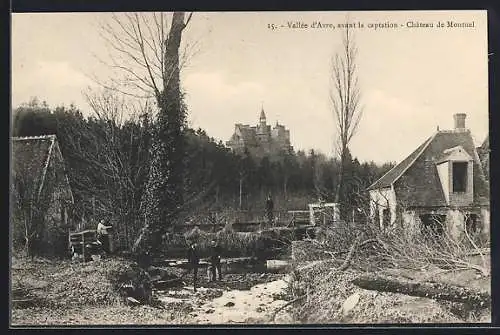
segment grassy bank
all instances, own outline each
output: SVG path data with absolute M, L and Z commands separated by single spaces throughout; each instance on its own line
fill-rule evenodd
M 204 271 L 199 272 L 199 284 L 202 288 L 195 294 L 190 287 L 193 276 L 185 270 L 174 268 L 162 269 L 174 277 L 181 278 L 180 283 L 164 289 L 155 288 L 154 297 L 160 304 L 131 306 L 119 295 L 119 288 L 131 270 L 135 268 L 132 261 L 122 258 L 109 258 L 84 263 L 61 260 L 51 260 L 40 258 L 32 258 L 12 257 L 11 279 L 12 285 L 11 298 L 18 301 L 11 305 L 11 326 L 67 325 L 152 325 L 183 324 L 197 322 L 192 314 L 193 310 L 229 290 L 249 290 L 256 285 L 280 279 L 283 275 L 253 273 L 235 274 L 225 273 L 222 281 L 209 283 Z M 185 297 L 165 302 L 157 299 L 169 294 L 175 296 L 175 292 L 184 292 Z

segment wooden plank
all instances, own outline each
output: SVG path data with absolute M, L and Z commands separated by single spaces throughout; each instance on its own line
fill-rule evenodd
M 70 236 L 79 235 L 91 234 L 95 234 L 97 233 L 96 230 L 83 230 L 85 231 L 74 232 L 70 233 Z

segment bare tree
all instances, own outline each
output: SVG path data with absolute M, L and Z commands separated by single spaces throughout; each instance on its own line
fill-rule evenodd
M 133 235 L 138 233 L 138 229 L 134 225 L 137 214 L 138 204 L 136 200 L 140 194 L 147 154 L 148 142 L 149 121 L 151 116 L 150 107 L 147 100 L 143 104 L 138 104 L 125 98 L 114 91 L 106 89 L 99 92 L 87 91 L 85 97 L 97 119 L 95 132 L 87 132 L 93 136 L 93 140 L 96 145 L 96 150 L 82 158 L 88 163 L 98 167 L 101 173 L 102 186 L 94 194 L 100 196 L 94 199 L 98 201 L 99 211 L 116 224 L 115 231 L 119 242 L 130 247 L 130 239 Z M 124 115 L 128 115 L 130 120 L 124 122 Z M 133 119 L 140 118 L 138 122 Z
M 108 59 L 104 60 L 99 57 L 100 62 L 112 69 L 112 76 L 105 81 L 93 76 L 94 81 L 106 88 L 115 90 L 126 95 L 139 98 L 153 98 L 158 104 L 162 93 L 170 81 L 175 79 L 174 67 L 182 68 L 197 50 L 197 43 L 185 44 L 179 58 L 172 59 L 172 55 L 168 55 L 167 46 L 174 22 L 171 17 L 185 17 L 183 13 L 172 14 L 161 12 L 152 12 L 150 13 L 132 13 L 112 14 L 111 20 L 101 22 L 101 35 L 108 48 Z M 185 22 L 181 23 L 186 26 L 191 19 L 191 13 Z M 170 46 L 176 43 L 171 41 Z
M 358 80 L 356 59 L 357 55 L 357 48 L 353 34 L 352 29 L 346 27 L 342 33 L 342 50 L 336 53 L 332 59 L 331 70 L 331 82 L 330 97 L 334 119 L 338 132 L 334 143 L 337 154 L 340 160 L 340 164 L 337 187 L 335 193 L 335 202 L 339 202 L 343 181 L 345 167 L 349 144 L 356 132 L 362 116 L 362 108 L 360 104 L 361 95 Z
M 151 149 L 151 164 L 149 168 L 149 176 L 141 203 L 141 213 L 140 218 L 143 228 L 132 248 L 138 253 L 148 252 L 152 253 L 159 252 L 162 238 L 168 227 L 172 226 L 183 204 L 184 132 L 186 125 L 186 111 L 180 85 L 180 70 L 188 57 L 186 52 L 180 55 L 182 33 L 192 18 L 192 13 L 187 16 L 184 12 L 174 12 L 169 20 L 170 14 L 162 13 L 137 13 L 113 14 L 112 21 L 102 25 L 103 36 L 110 51 L 110 60 L 107 64 L 116 71 L 116 76 L 110 79 L 110 84 L 100 82 L 103 86 L 133 97 L 152 99 L 156 102 L 158 113 L 154 125 Z

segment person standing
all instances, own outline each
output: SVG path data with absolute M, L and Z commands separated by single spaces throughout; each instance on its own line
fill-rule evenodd
M 104 220 L 101 219 L 98 224 L 97 229 L 97 235 L 99 242 L 101 242 L 103 249 L 106 253 L 110 253 L 110 242 L 108 229 L 113 227 L 111 226 L 107 226 L 104 224 Z
M 221 248 L 215 240 L 211 240 L 211 254 L 210 258 L 211 262 L 211 272 L 212 274 L 211 281 L 215 281 L 217 277 L 217 272 L 218 274 L 218 281 L 222 280 L 221 263 L 221 256 L 222 252 Z
M 194 292 L 198 291 L 197 290 L 197 278 L 199 262 L 200 258 L 199 257 L 196 243 L 193 242 L 189 247 L 188 252 L 188 262 L 190 269 L 193 273 L 193 284 Z
M 273 222 L 273 212 L 274 206 L 272 198 L 270 193 L 269 192 L 266 202 L 266 215 L 269 223 L 272 224 Z

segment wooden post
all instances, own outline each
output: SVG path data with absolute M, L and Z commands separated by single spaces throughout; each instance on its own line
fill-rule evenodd
M 239 185 L 239 208 L 241 211 L 242 207 L 242 184 L 243 180 L 240 176 Z
M 72 248 L 71 239 L 71 229 L 69 228 L 67 228 L 68 234 L 68 247 L 70 254 L 71 252 L 71 246 Z M 71 253 L 71 259 L 73 255 Z
M 312 204 L 309 204 L 310 218 L 310 223 L 311 225 L 315 225 L 314 209 L 313 208 Z
M 95 196 L 92 196 L 92 206 L 93 216 L 93 220 L 95 220 Z
M 217 206 L 219 203 L 219 188 L 220 188 L 218 184 L 216 187 L 216 189 L 215 202 Z
M 82 249 L 83 261 L 84 263 L 86 259 L 85 256 L 85 233 L 82 233 Z
M 108 243 L 109 253 L 112 254 L 113 254 L 114 250 L 114 231 L 109 232 L 108 230 Z

